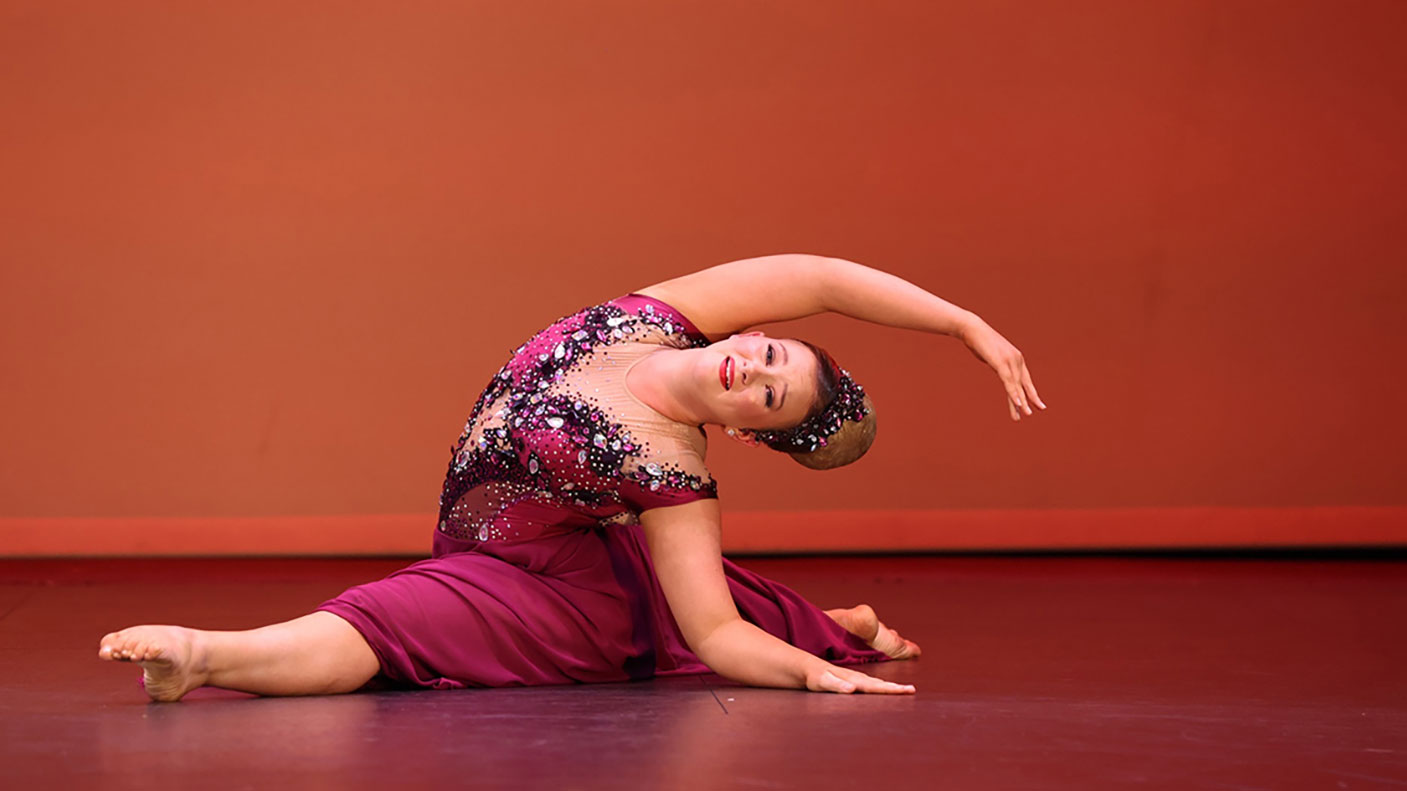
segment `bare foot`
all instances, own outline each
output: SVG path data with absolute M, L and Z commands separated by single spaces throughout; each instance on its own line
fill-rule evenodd
M 883 652 L 893 659 L 902 659 L 915 658 L 921 655 L 921 648 L 915 643 L 902 637 L 895 631 L 879 621 L 873 609 L 868 604 L 859 604 L 852 608 L 829 610 L 824 612 L 849 632 L 863 639 L 872 647 Z
M 103 636 L 97 656 L 105 660 L 137 663 L 144 669 L 144 689 L 154 701 L 176 701 L 190 691 L 204 684 L 208 675 L 205 668 L 205 659 L 196 630 L 177 626 L 157 625 L 143 625 L 129 628 Z

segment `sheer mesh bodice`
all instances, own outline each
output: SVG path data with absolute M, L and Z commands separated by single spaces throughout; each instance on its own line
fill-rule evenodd
M 633 293 L 561 318 L 518 348 L 480 396 L 455 447 L 441 497 L 436 554 L 477 542 L 529 540 L 547 533 L 611 523 L 632 523 L 642 510 L 716 496 L 716 485 L 704 464 L 705 438 L 702 428 L 672 421 L 637 400 L 624 385 L 627 372 L 648 354 L 709 344 L 694 325 L 667 304 Z

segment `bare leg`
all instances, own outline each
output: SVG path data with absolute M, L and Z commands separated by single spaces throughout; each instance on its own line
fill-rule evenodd
M 98 655 L 105 660 L 135 662 L 144 667 L 146 692 L 155 700 L 175 701 L 194 688 L 206 685 L 264 695 L 302 695 L 342 693 L 358 689 L 379 671 L 379 662 L 360 633 L 345 620 L 323 610 L 285 622 L 247 631 L 205 631 L 176 626 L 156 625 L 136 626 L 103 636 Z
M 864 640 L 872 647 L 883 652 L 893 659 L 904 659 L 915 658 L 921 655 L 921 648 L 914 642 L 906 639 L 879 621 L 873 609 L 868 604 L 860 604 L 850 608 L 826 610 L 825 613 L 848 631 Z

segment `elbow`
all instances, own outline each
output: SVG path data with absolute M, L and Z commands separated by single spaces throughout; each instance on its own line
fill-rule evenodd
M 842 285 L 848 269 L 858 265 L 841 258 L 805 253 L 791 253 L 776 256 L 773 261 L 782 282 L 788 289 L 810 294 L 810 309 L 813 314 L 832 309 L 834 291 Z
M 726 647 L 734 630 L 730 628 L 734 623 L 742 623 L 741 615 L 720 622 L 705 631 L 701 630 L 692 635 L 685 631 L 685 640 L 692 652 L 706 665 L 715 672 L 719 672 L 717 661 L 720 655 L 726 653 Z
M 853 262 L 833 257 L 811 256 L 808 268 L 808 278 L 814 283 L 818 312 L 828 312 L 836 310 L 838 294 L 843 290 L 848 268 L 856 266 Z

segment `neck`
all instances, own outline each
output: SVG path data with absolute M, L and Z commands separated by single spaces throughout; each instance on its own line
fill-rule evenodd
M 665 348 L 649 354 L 631 369 L 626 386 L 639 400 L 666 417 L 688 425 L 697 425 L 708 422 L 708 413 L 693 387 L 692 367 L 697 361 L 696 350 L 689 349 L 683 350 Z

